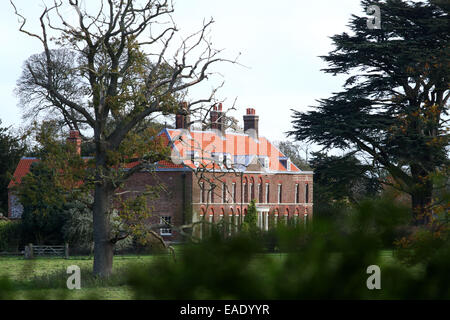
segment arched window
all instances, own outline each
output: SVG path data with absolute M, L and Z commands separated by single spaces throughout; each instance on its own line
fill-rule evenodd
M 309 187 L 308 182 L 305 186 L 305 203 L 309 203 Z
M 253 176 L 250 180 L 250 201 L 252 200 L 256 200 L 255 197 L 255 189 Z
M 200 220 L 203 222 L 200 225 L 199 234 L 199 238 L 202 239 L 206 232 L 206 227 L 204 222 L 206 217 L 205 218 L 206 212 L 205 208 L 201 208 L 200 216 Z
M 287 225 L 289 220 L 289 209 L 287 208 L 285 209 L 284 218 L 284 224 Z
M 259 203 L 263 203 L 264 199 L 263 188 L 263 182 L 261 177 L 259 178 L 258 191 L 258 199 L 259 197 L 258 201 Z
M 243 187 L 244 201 L 242 202 L 247 203 L 248 203 L 248 190 L 247 185 L 248 187 L 248 181 L 246 177 L 245 176 L 243 183 Z
M 215 191 L 216 187 L 214 183 L 211 187 L 210 194 L 211 199 L 211 203 L 215 203 L 215 195 L 216 189 Z
M 295 199 L 295 203 L 299 203 L 299 184 L 295 184 L 295 196 L 294 194 Z
M 231 235 L 235 230 L 234 231 L 234 226 L 236 222 L 235 221 L 235 217 L 233 208 L 230 208 L 230 210 L 228 220 L 228 235 L 232 236 Z
M 205 199 L 206 201 L 205 194 L 205 183 L 202 181 L 200 184 L 200 203 L 204 203 L 206 202 Z
M 236 232 L 237 230 L 238 225 L 241 223 L 241 212 L 239 208 L 237 208 L 236 221 Z
M 275 227 L 278 223 L 278 220 L 279 212 L 278 208 L 276 208 L 273 213 L 273 223 Z
M 222 187 L 222 201 L 223 203 L 227 203 L 227 195 L 228 191 L 227 187 L 226 182 L 223 182 Z
M 208 235 L 211 235 L 212 234 L 214 219 L 214 210 L 215 209 L 211 208 L 208 216 Z
M 266 203 L 270 203 L 270 187 L 269 183 L 266 183 L 265 186 L 265 201 Z
M 294 224 L 297 225 L 299 221 L 299 215 L 300 213 L 299 208 L 296 208 L 294 215 Z
M 282 184 L 278 184 L 278 203 L 282 203 Z

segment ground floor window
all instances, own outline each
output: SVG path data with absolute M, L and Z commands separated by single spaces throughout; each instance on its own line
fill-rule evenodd
M 160 219 L 160 224 L 166 224 L 167 226 L 168 227 L 160 228 L 160 235 L 172 235 L 172 230 L 170 227 L 170 226 L 172 222 L 171 220 L 171 216 L 161 216 Z

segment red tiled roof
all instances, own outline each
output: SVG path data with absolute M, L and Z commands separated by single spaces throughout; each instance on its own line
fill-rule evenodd
M 237 156 L 248 157 L 267 157 L 269 160 L 269 171 L 299 173 L 301 172 L 292 162 L 289 170 L 280 162 L 280 158 L 285 158 L 285 155 L 280 152 L 270 141 L 263 137 L 257 139 L 245 134 L 231 133 L 227 133 L 222 136 L 217 131 L 189 131 L 189 136 L 178 129 L 167 129 L 160 133 L 166 144 L 173 143 L 173 147 L 178 151 L 181 157 L 187 157 L 188 153 L 191 149 L 199 152 L 199 157 L 210 158 L 213 152 L 222 153 L 226 153 L 233 157 Z M 16 184 L 20 184 L 22 179 L 29 171 L 32 163 L 40 160 L 36 158 L 23 158 L 20 161 L 7 188 L 13 188 Z M 179 163 L 164 160 L 158 162 L 157 169 L 180 169 L 187 166 L 193 169 L 196 167 L 192 161 L 188 160 L 184 160 Z M 220 169 L 219 165 L 213 164 L 210 160 L 202 161 L 206 168 L 213 168 Z M 140 163 L 136 161 L 127 164 L 125 168 L 130 169 Z
M 182 164 L 174 164 L 174 163 L 170 161 L 163 160 L 158 162 L 158 168 L 183 168 L 186 167 Z
M 22 179 L 29 171 L 32 164 L 33 163 L 39 161 L 39 159 L 35 158 L 22 158 L 19 162 L 17 167 L 13 175 L 13 177 L 8 186 L 8 188 L 13 188 L 16 184 L 20 184 Z
M 289 171 L 279 160 L 286 158 L 284 154 L 279 151 L 270 141 L 263 137 L 254 138 L 246 134 L 232 133 L 225 133 L 222 137 L 218 131 L 190 131 L 188 136 L 186 131 L 178 129 L 169 129 L 166 130 L 175 146 L 181 157 L 188 157 L 188 152 L 193 150 L 199 153 L 198 158 L 211 158 L 212 153 L 226 153 L 233 157 L 237 156 L 258 157 L 267 157 L 269 160 L 269 170 L 281 172 L 302 172 L 292 162 Z M 191 168 L 195 168 L 194 164 L 189 160 L 184 160 L 183 163 Z M 208 164 L 209 160 L 202 164 Z

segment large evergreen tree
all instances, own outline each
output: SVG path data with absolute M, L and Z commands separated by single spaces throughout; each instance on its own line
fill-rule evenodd
M 341 157 L 339 156 L 327 155 L 320 152 L 313 152 L 310 163 L 314 171 L 314 191 L 315 207 L 323 205 L 328 205 L 334 202 L 350 202 L 355 204 L 367 197 L 374 196 L 379 192 L 379 183 L 376 174 L 371 170 L 373 169 L 369 164 L 364 164 L 351 153 Z
M 396 0 L 378 1 L 365 1 L 361 4 L 365 10 L 371 5 L 379 6 L 381 14 L 381 29 L 368 28 L 367 17 L 352 15 L 349 26 L 352 32 L 339 34 L 332 37 L 335 49 L 323 58 L 330 66 L 323 71 L 333 74 L 349 74 L 343 90 L 326 99 L 319 100 L 315 110 L 305 113 L 294 111 L 294 130 L 289 133 L 299 140 L 311 140 L 327 148 L 337 148 L 358 151 L 372 158 L 374 165 L 388 171 L 396 187 L 411 195 L 416 221 L 421 222 L 427 221 L 423 217 L 432 202 L 433 185 L 431 175 L 449 165 L 446 150 L 449 141 L 448 128 L 448 110 L 450 65 L 449 54 L 449 12 L 437 1 L 417 2 Z

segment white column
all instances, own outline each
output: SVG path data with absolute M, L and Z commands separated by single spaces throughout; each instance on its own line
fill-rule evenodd
M 264 213 L 265 215 L 265 231 L 268 231 L 268 211 Z

